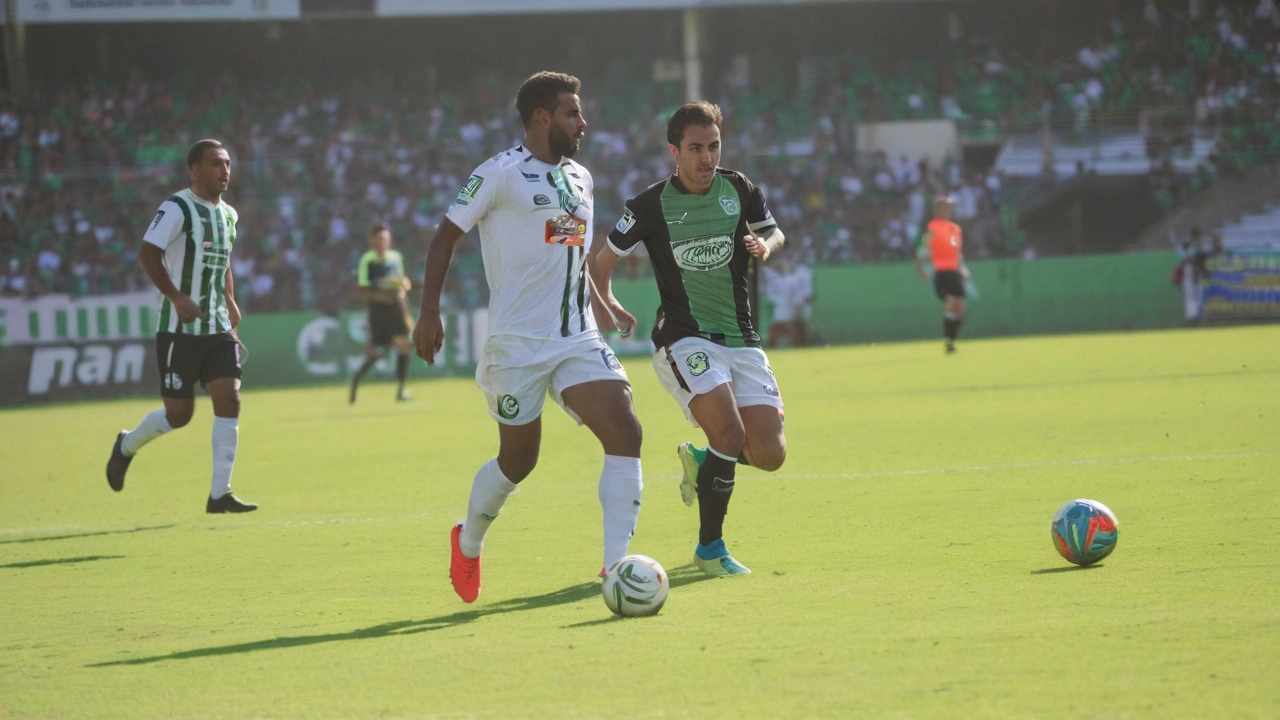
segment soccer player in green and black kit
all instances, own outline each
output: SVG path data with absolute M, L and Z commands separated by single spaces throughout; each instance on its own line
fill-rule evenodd
M 221 142 L 207 138 L 192 145 L 186 158 L 191 186 L 172 195 L 161 205 L 143 238 L 138 261 L 162 295 L 156 335 L 163 407 L 146 415 L 135 429 L 118 433 L 105 473 L 112 490 L 122 491 L 126 472 L 137 451 L 166 432 L 185 426 L 194 414 L 194 386 L 198 380 L 209 393 L 215 414 L 212 432 L 213 468 L 211 492 L 206 505 L 207 513 L 237 513 L 257 510 L 257 504 L 243 502 L 229 491 L 237 449 L 241 375 L 240 346 L 235 334 L 241 316 L 234 298 L 230 253 L 235 242 L 238 213 L 221 199 L 231 178 L 231 158 Z
M 608 238 L 609 253 L 598 243 L 591 252 L 591 275 L 601 302 L 619 330 L 627 333 L 636 320 L 612 296 L 610 278 L 618 258 L 643 243 L 648 251 L 662 302 L 654 332 L 655 366 L 660 382 L 681 404 L 691 422 L 703 428 L 709 444 L 705 450 L 684 442 L 677 450 L 685 470 L 680 490 L 687 506 L 699 499 L 700 529 L 694 563 L 710 575 L 737 575 L 751 572 L 729 553 L 722 536 L 723 522 L 734 486 L 736 464 L 742 462 L 770 472 L 782 466 L 786 453 L 781 396 L 752 318 L 747 272 L 753 255 L 764 262 L 783 245 L 784 237 L 769 212 L 762 191 L 741 173 L 720 168 L 722 115 L 718 107 L 703 101 L 682 105 L 669 120 L 667 136 L 677 172 L 626 202 L 626 211 Z
M 380 359 L 383 351 L 389 345 L 394 345 L 398 353 L 396 371 L 398 383 L 396 399 L 402 401 L 411 399 L 404 389 L 411 351 L 409 339 L 410 321 L 405 301 L 406 293 L 411 287 L 411 281 L 405 276 L 403 256 L 398 251 L 390 249 L 391 233 L 386 225 L 376 222 L 368 231 L 370 249 L 360 259 L 358 271 L 360 296 L 368 302 L 368 335 L 365 346 L 366 359 L 350 382 L 349 403 L 355 403 L 359 383 L 364 374 Z

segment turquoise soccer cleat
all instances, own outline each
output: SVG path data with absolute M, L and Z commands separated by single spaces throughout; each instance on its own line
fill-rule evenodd
M 712 576 L 748 575 L 752 571 L 730 555 L 722 539 L 718 539 L 706 546 L 700 544 L 696 547 L 694 562 L 697 567 L 705 573 Z

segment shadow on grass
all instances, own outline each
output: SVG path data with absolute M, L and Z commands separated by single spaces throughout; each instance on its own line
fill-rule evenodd
M 491 605 L 423 620 L 408 620 L 391 622 L 341 633 L 281 637 L 253 642 L 193 649 L 163 655 L 89 664 L 85 667 L 101 667 L 139 665 L 172 660 L 181 660 L 313 645 L 333 642 L 370 639 L 399 635 L 407 635 L 450 628 L 465 624 L 486 616 L 537 609 L 577 602 L 600 594 L 600 584 L 593 581 L 572 586 L 546 594 L 500 601 Z
M 121 534 L 127 534 L 153 530 L 158 530 L 171 528 L 176 526 L 176 524 L 167 524 L 158 526 L 140 527 L 124 530 L 101 531 L 63 535 L 9 540 L 0 540 L 0 544 L 10 544 L 38 542 L 86 537 Z
M 1031 575 L 1052 574 L 1067 572 L 1085 571 L 1100 568 L 1102 564 L 1094 564 L 1085 566 L 1078 566 L 1056 567 L 1031 571 Z
M 718 579 L 704 574 L 691 563 L 671 570 L 668 575 L 670 587 L 674 588 L 699 582 Z M 616 615 L 611 615 L 607 617 L 562 626 L 562 629 L 592 627 L 629 619 Z
M 16 569 L 38 567 L 65 564 L 72 564 L 110 559 L 120 559 L 126 557 L 122 555 L 95 555 L 90 556 L 22 562 L 0 565 L 0 569 Z

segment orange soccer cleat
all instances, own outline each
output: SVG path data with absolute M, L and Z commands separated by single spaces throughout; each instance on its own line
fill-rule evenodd
M 450 577 L 454 590 L 464 602 L 471 603 L 477 599 L 480 591 L 480 558 L 469 558 L 464 555 L 460 547 L 460 535 L 464 524 L 460 522 L 453 527 L 450 535 L 451 551 Z

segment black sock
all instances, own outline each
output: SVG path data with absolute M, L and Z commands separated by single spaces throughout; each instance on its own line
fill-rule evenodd
M 700 468 L 697 479 L 697 492 L 699 505 L 700 523 L 699 542 L 703 545 L 707 545 L 722 537 L 724 518 L 727 512 L 727 507 L 733 491 L 736 466 L 734 461 L 726 460 L 710 450 Z
M 943 326 L 944 331 L 944 335 L 949 342 L 953 342 L 956 338 L 959 326 L 961 321 L 959 319 L 945 318 Z
M 375 357 L 373 358 L 367 358 L 360 368 L 358 370 L 352 380 L 353 384 L 358 384 L 359 381 L 366 372 L 375 365 L 379 358 Z
M 401 353 L 397 355 L 396 374 L 399 384 L 399 391 L 403 391 L 404 386 L 407 376 L 409 364 L 409 358 L 407 354 Z
M 751 464 L 744 453 L 740 453 L 736 463 L 746 466 L 751 466 Z

